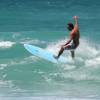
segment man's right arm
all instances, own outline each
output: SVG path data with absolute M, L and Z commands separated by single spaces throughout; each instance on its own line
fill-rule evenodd
M 78 28 L 78 17 L 76 16 L 74 16 L 75 23 L 74 30 L 76 30 L 77 32 Z

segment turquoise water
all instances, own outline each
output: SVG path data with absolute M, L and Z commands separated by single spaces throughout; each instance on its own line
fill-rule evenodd
M 100 38 L 100 30 L 99 26 L 100 20 L 100 1 L 98 0 L 93 1 L 89 0 L 82 0 L 78 1 L 74 0 L 36 0 L 38 1 L 32 0 L 9 0 L 5 1 L 1 0 L 0 3 L 0 100 L 28 100 L 26 99 L 33 100 L 95 100 L 100 99 L 100 44 L 99 46 L 100 41 L 99 36 Z M 73 18 L 74 15 L 77 15 L 79 19 L 79 25 L 81 36 L 80 45 L 76 51 L 76 56 L 74 61 L 71 59 L 69 51 L 66 51 L 62 54 L 68 59 L 68 63 L 64 64 L 54 64 L 43 59 L 33 56 L 28 52 L 24 48 L 23 44 L 26 43 L 38 46 L 47 50 L 55 54 L 59 51 L 61 44 L 65 43 L 68 39 L 69 32 L 66 28 L 66 24 L 70 21 L 74 23 Z

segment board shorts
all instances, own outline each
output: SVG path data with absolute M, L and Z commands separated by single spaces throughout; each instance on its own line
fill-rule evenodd
M 76 49 L 76 45 L 72 42 L 73 43 L 67 44 L 64 48 L 65 50 L 69 50 L 74 51 Z

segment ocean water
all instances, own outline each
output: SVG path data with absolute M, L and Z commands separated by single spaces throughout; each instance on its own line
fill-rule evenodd
M 100 1 L 98 0 L 0 0 L 0 100 L 58 100 L 100 100 Z M 80 44 L 76 51 L 76 56 L 74 61 L 71 59 L 69 51 L 66 51 L 62 54 L 68 59 L 68 63 L 64 64 L 54 64 L 43 59 L 34 56 L 25 50 L 23 44 L 26 43 L 38 46 L 51 52 L 55 54 L 59 51 L 60 45 L 64 43 L 68 40 L 69 36 L 69 31 L 65 28 L 68 22 L 74 22 L 73 18 L 74 14 L 78 16 L 79 25 L 80 33 L 81 33 Z

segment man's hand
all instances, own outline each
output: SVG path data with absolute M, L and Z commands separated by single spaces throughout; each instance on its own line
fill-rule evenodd
M 74 29 L 75 30 L 79 31 L 78 30 L 78 18 L 79 17 L 75 16 L 73 17 L 75 22 Z
M 78 17 L 76 16 L 72 17 L 75 19 L 78 19 Z

